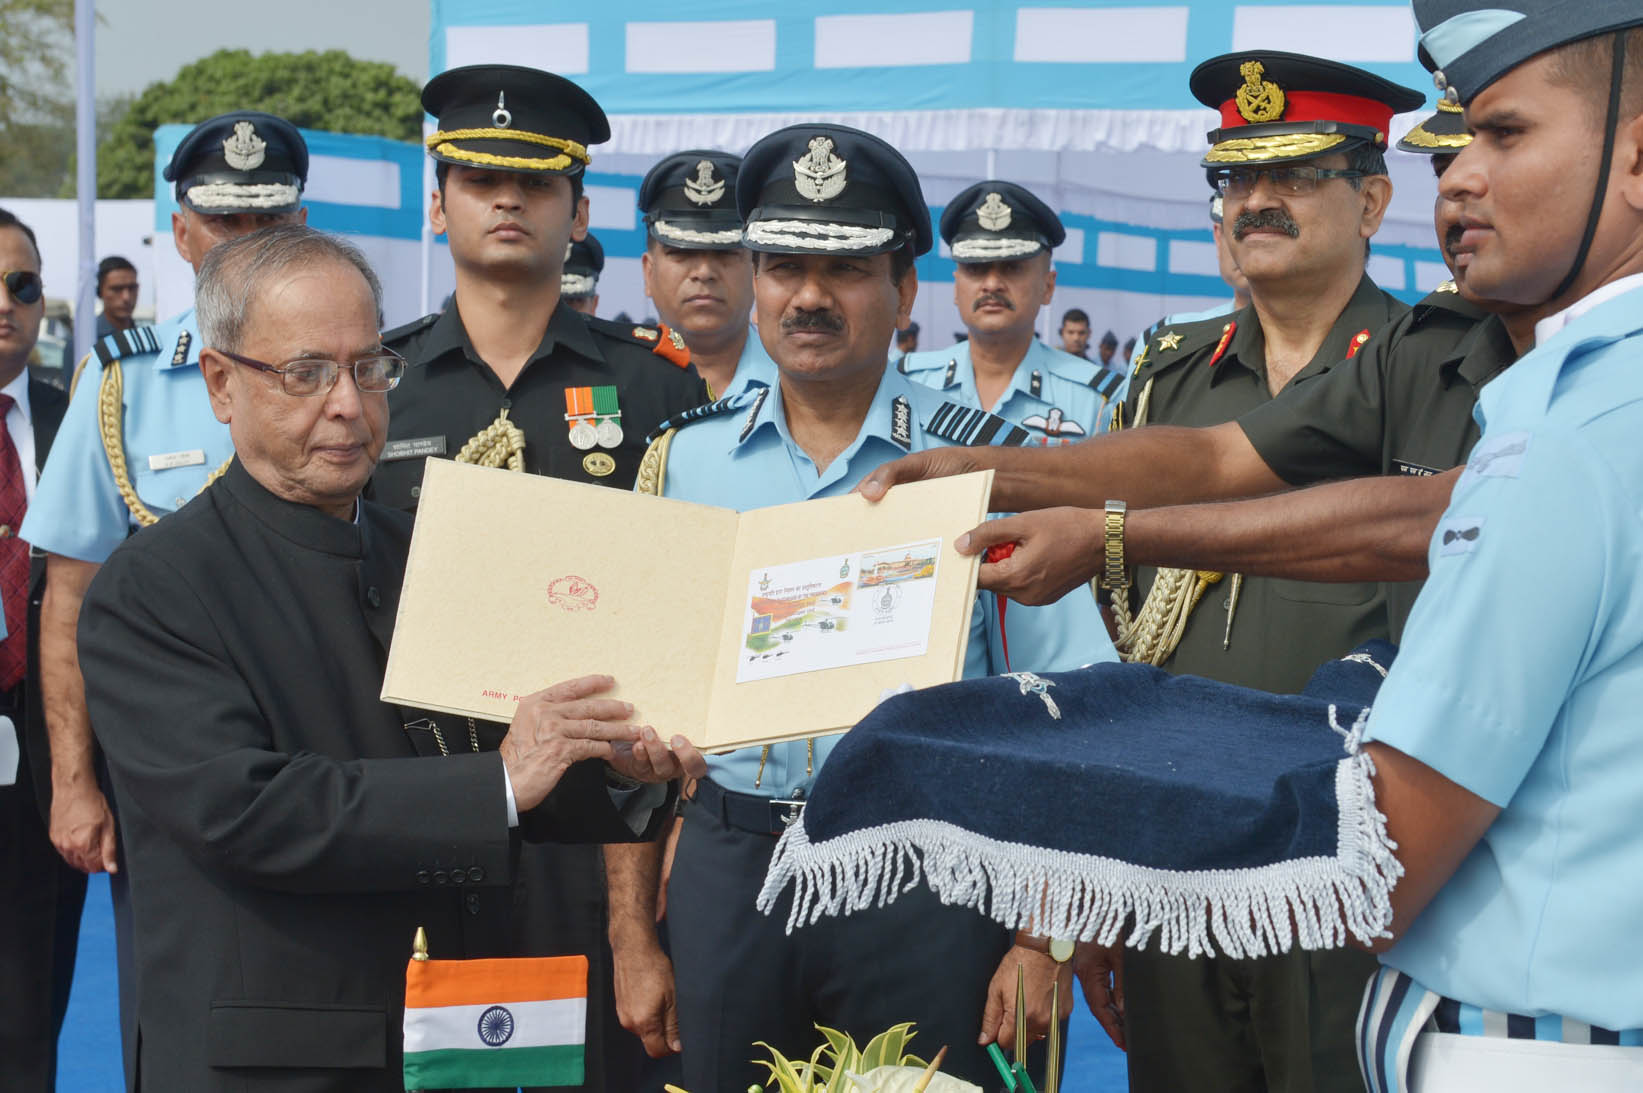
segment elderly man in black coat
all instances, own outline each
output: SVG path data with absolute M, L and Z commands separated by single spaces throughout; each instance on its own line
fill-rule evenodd
M 237 456 L 223 476 L 183 509 L 124 543 L 94 580 L 80 617 L 80 650 L 92 720 L 112 773 L 128 848 L 137 941 L 141 1088 L 164 1090 L 399 1090 L 404 966 L 416 927 L 426 925 L 435 957 L 499 955 L 516 836 L 604 842 L 651 837 L 670 808 L 669 780 L 706 767 L 689 743 L 627 722 L 632 707 L 600 695 L 613 681 L 586 676 L 526 697 L 508 727 L 392 707 L 378 699 L 409 542 L 410 518 L 359 499 L 387 436 L 387 394 L 405 366 L 379 343 L 380 285 L 354 248 L 304 227 L 280 227 L 217 247 L 200 271 L 196 297 L 205 377 L 217 417 L 229 424 Z

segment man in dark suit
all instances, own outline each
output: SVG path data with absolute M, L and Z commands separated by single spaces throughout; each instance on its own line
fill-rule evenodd
M 200 267 L 195 293 L 203 375 L 215 414 L 230 427 L 235 459 L 195 501 L 119 546 L 91 584 L 79 617 L 79 647 L 91 719 L 109 766 L 128 857 L 137 937 L 138 1087 L 159 1090 L 285 1090 L 399 1093 L 405 961 L 417 926 L 426 926 L 434 957 L 503 955 L 518 831 L 527 837 L 608 842 L 652 835 L 671 811 L 672 792 L 658 783 L 707 769 L 694 747 L 626 722 L 631 705 L 598 696 L 613 685 L 609 677 L 583 677 L 525 697 L 509 727 L 396 708 L 378 700 L 409 544 L 411 517 L 359 498 L 387 439 L 388 395 L 406 364 L 380 344 L 380 284 L 352 246 L 303 226 L 283 226 L 217 246 Z
M 4 418 L 0 438 L 0 596 L 4 602 L 5 639 L 0 642 L 0 904 L 0 1088 L 21 1093 L 54 1088 L 57 1033 L 66 1010 L 86 879 L 55 854 L 44 821 L 49 803 L 49 760 L 43 735 L 32 738 L 26 730 L 38 704 L 29 700 L 35 658 L 28 656 L 33 633 L 30 604 L 37 601 L 44 567 L 30 562 L 28 546 L 15 535 L 34 484 L 68 403 L 62 390 L 27 376 L 26 362 L 38 336 L 44 306 L 40 258 L 33 231 L 6 210 L 0 208 L 0 412 Z

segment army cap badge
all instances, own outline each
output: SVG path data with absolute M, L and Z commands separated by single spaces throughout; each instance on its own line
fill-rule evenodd
M 1200 64 L 1190 76 L 1190 89 L 1199 102 L 1219 111 L 1222 125 L 1208 134 L 1211 147 L 1201 162 L 1205 167 L 1293 162 L 1367 143 L 1384 150 L 1392 115 L 1418 108 L 1425 100 L 1420 93 L 1353 66 L 1319 58 L 1275 51 L 1246 51 L 1223 55 Z

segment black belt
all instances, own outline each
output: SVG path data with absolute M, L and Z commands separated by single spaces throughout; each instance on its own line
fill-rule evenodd
M 802 798 L 778 798 L 730 791 L 705 778 L 698 782 L 693 800 L 696 806 L 705 809 L 726 826 L 758 835 L 779 836 L 802 814 L 805 802 Z

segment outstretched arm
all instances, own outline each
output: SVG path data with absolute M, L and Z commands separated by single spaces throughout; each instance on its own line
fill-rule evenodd
M 1287 488 L 1285 483 L 1266 465 L 1236 422 L 1207 428 L 1153 426 L 1097 436 L 1077 444 L 1047 448 L 965 447 L 934 449 L 907 456 L 876 469 L 858 488 L 870 500 L 880 500 L 892 485 L 992 468 L 995 474 L 991 505 L 993 511 L 1020 512 L 1056 506 L 1099 508 L 1110 498 L 1123 498 L 1133 507 L 1183 504 L 1253 496 Z
M 1355 479 L 1243 501 L 1130 510 L 1125 527 L 1125 559 L 1128 564 L 1200 569 L 1314 581 L 1403 581 L 1425 577 L 1427 547 L 1459 472 L 1458 468 L 1443 475 L 1422 478 L 1387 476 Z M 1012 556 L 981 568 L 980 586 L 1026 604 L 1048 603 L 1094 578 L 1103 566 L 1104 514 L 1097 508 L 1054 508 L 988 521 L 957 542 L 962 553 L 978 553 L 1000 543 L 1016 543 Z

